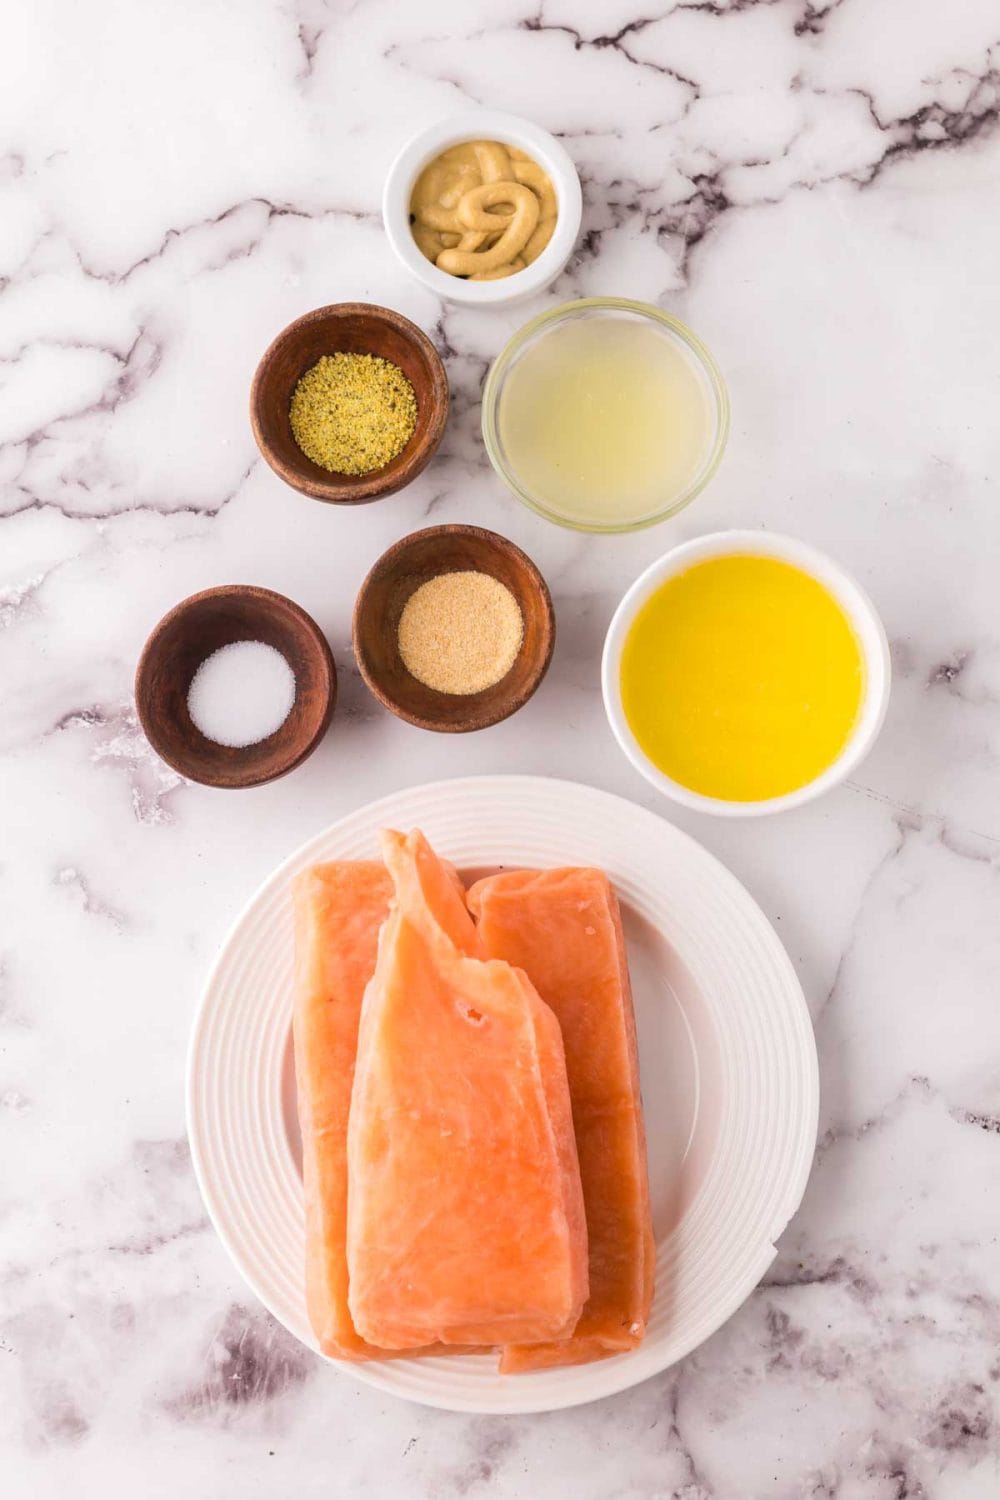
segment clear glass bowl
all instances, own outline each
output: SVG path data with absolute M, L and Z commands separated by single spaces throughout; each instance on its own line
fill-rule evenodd
M 513 492 L 532 510 L 559 525 L 595 533 L 628 532 L 654 525 L 679 512 L 703 489 L 719 465 L 729 433 L 729 400 L 723 377 L 710 351 L 683 322 L 651 305 L 622 298 L 589 298 L 563 304 L 531 320 L 510 339 L 492 365 L 485 384 L 482 403 L 482 434 L 491 464 Z M 599 318 L 631 319 L 651 325 L 679 349 L 696 374 L 705 395 L 709 414 L 709 435 L 699 464 L 680 490 L 665 489 L 661 502 L 639 516 L 620 520 L 575 519 L 557 510 L 519 476 L 501 438 L 501 409 L 506 381 L 525 354 L 559 326 L 574 320 Z

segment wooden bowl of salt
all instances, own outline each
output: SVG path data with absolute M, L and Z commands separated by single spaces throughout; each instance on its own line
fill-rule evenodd
M 269 589 L 247 585 L 224 585 L 192 595 L 170 610 L 153 630 L 142 651 L 135 676 L 136 709 L 146 737 L 159 756 L 186 779 L 222 789 L 255 787 L 289 773 L 309 756 L 326 733 L 334 711 L 337 691 L 336 670 L 330 647 L 315 621 L 297 603 Z
M 379 558 L 359 589 L 353 616 L 353 645 L 360 673 L 377 700 L 399 717 L 422 729 L 450 733 L 472 732 L 496 724 L 519 710 L 537 690 L 549 666 L 555 641 L 555 619 L 550 593 L 542 576 L 529 557 L 508 539 L 484 528 L 455 524 L 427 528 L 403 538 Z

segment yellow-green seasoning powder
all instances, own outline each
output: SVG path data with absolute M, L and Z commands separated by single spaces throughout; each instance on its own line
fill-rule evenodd
M 413 387 L 403 371 L 387 359 L 365 354 L 339 353 L 321 358 L 298 381 L 290 404 L 290 421 L 295 440 L 306 456 L 330 472 L 349 475 L 365 474 L 384 467 L 403 450 L 416 428 L 417 404 Z

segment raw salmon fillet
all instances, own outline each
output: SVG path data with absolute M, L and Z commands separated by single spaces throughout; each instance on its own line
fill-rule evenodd
M 588 1291 L 586 1225 L 561 1035 L 557 1021 L 523 973 L 500 960 L 487 961 L 459 889 L 420 833 L 384 832 L 381 851 L 396 892 L 381 938 L 376 970 L 364 998 L 348 1131 L 348 1229 L 349 1308 L 357 1331 L 370 1343 L 401 1350 L 426 1345 L 529 1343 L 563 1338 L 574 1329 Z
M 296 980 L 293 1027 L 306 1215 L 306 1295 L 310 1321 L 323 1353 L 337 1358 L 362 1359 L 383 1355 L 358 1336 L 349 1312 L 346 1248 L 347 1204 L 347 1130 L 362 998 L 375 967 L 379 931 L 388 914 L 393 885 L 381 862 L 333 862 L 306 869 L 293 883 L 296 930 Z
M 501 1371 L 512 1372 L 585 1362 L 635 1347 L 642 1339 L 652 1299 L 655 1262 L 632 997 L 618 901 L 607 877 L 595 868 L 505 872 L 476 883 L 467 894 L 486 952 L 521 967 L 559 1020 L 563 1035 L 588 1227 L 590 1296 L 571 1339 L 523 1348 L 511 1339 L 501 1355 Z
M 317 865 L 303 872 L 293 883 L 296 937 L 296 978 L 293 1027 L 306 1215 L 306 1299 L 310 1321 L 322 1351 L 332 1357 L 350 1360 L 392 1358 L 399 1352 L 371 1346 L 358 1335 L 349 1312 L 346 1248 L 347 1216 L 347 1130 L 363 993 L 375 969 L 379 930 L 388 916 L 393 884 L 381 861 L 343 861 Z M 406 1353 L 432 1354 L 445 1352 L 442 1345 Z M 465 896 L 456 872 L 447 866 L 448 877 Z

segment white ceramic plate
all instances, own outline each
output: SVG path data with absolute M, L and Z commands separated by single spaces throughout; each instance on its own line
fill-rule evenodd
M 195 1169 L 212 1221 L 237 1266 L 265 1307 L 301 1341 L 315 1350 L 303 1300 L 304 1215 L 290 1035 L 293 959 L 290 877 L 316 860 L 374 857 L 379 827 L 422 828 L 438 851 L 466 871 L 506 866 L 599 865 L 607 871 L 621 897 L 635 994 L 657 1248 L 657 1292 L 646 1339 L 638 1351 L 589 1365 L 501 1378 L 490 1356 L 463 1356 L 344 1365 L 355 1378 L 406 1399 L 472 1413 L 522 1413 L 567 1407 L 621 1391 L 664 1369 L 697 1347 L 737 1309 L 774 1259 L 774 1243 L 802 1199 L 815 1145 L 818 1103 L 817 1063 L 810 1020 L 794 970 L 769 923 L 741 885 L 699 845 L 657 816 L 629 802 L 586 786 L 534 777 L 494 776 L 435 783 L 398 792 L 349 816 L 304 845 L 265 882 L 236 922 L 210 975 L 195 1026 L 189 1058 L 188 1124 Z

